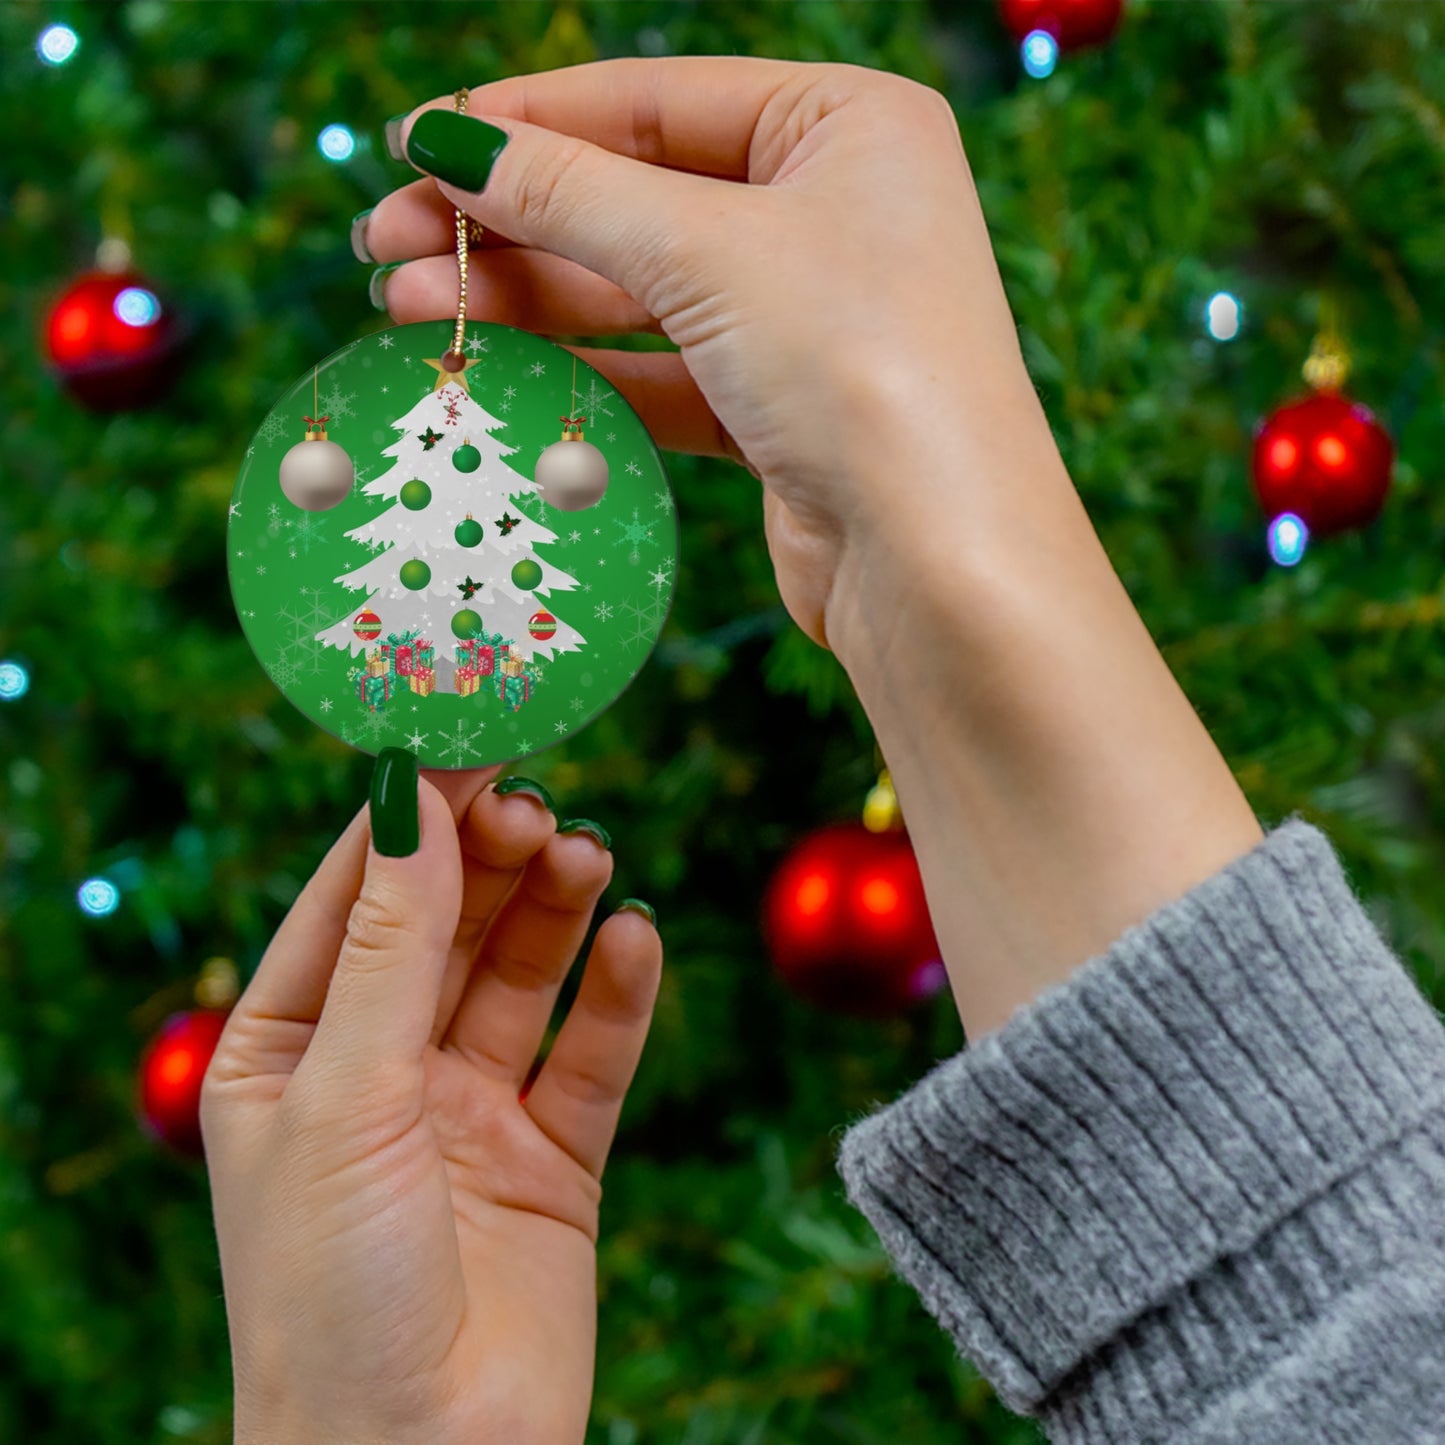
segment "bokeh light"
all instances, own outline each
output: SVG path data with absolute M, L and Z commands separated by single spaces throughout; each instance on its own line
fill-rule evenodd
M 1211 297 L 1205 308 L 1205 324 L 1209 335 L 1217 341 L 1228 341 L 1237 336 L 1242 326 L 1243 308 L 1237 298 L 1227 292 L 1221 291 Z
M 1268 548 L 1272 559 L 1280 566 L 1295 566 L 1303 557 L 1309 538 L 1308 528 L 1302 519 L 1293 513 L 1285 512 L 1273 519 L 1268 530 Z
M 39 57 L 46 63 L 53 66 L 63 65 L 71 59 L 78 49 L 79 41 L 76 32 L 66 25 L 56 24 L 48 27 L 42 32 L 37 41 L 36 47 Z
M 120 901 L 120 891 L 110 880 L 100 877 L 95 877 L 87 880 L 82 884 L 77 894 L 79 905 L 84 912 L 93 917 L 104 917 L 114 912 Z
M 1052 34 L 1042 29 L 1031 32 L 1023 41 L 1021 47 L 1021 56 L 1024 69 L 1031 77 L 1040 79 L 1049 77 L 1056 68 L 1059 52 L 1058 43 Z
M 334 124 L 324 128 L 318 138 L 318 146 L 321 152 L 328 160 L 339 163 L 348 160 L 354 153 L 356 145 L 354 134 L 347 126 Z
M 19 699 L 28 691 L 30 680 L 28 672 L 24 666 L 13 661 L 7 660 L 0 663 L 0 701 L 13 701 Z
M 157 297 L 149 290 L 138 287 L 128 287 L 119 293 L 113 304 L 114 315 L 125 324 L 136 327 L 151 325 L 159 319 L 162 308 Z

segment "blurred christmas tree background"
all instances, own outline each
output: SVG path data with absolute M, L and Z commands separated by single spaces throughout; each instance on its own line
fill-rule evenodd
M 0 730 L 0 1440 L 59 1445 L 230 1441 L 230 1364 L 204 1166 L 168 1152 L 136 1123 L 136 1061 L 212 954 L 236 959 L 243 984 L 299 887 L 366 794 L 372 760 L 309 725 L 253 660 L 233 614 L 223 553 L 228 501 L 246 441 L 276 397 L 315 361 L 383 324 L 346 240 L 350 217 L 414 175 L 384 154 L 383 120 L 460 85 L 612 55 L 740 53 L 885 67 L 940 88 L 954 103 L 1034 377 L 1089 513 L 1144 618 L 1268 827 L 1297 809 L 1330 833 L 1379 924 L 1438 1004 L 1445 995 L 1442 569 L 1445 493 L 1434 485 L 1445 444 L 1445 6 L 1134 0 L 1112 44 L 1064 57 L 1048 78 L 1030 79 L 990 0 L 973 3 L 174 3 L 12 4 L 0 9 L 4 262 L 0 304 L 0 659 L 14 664 Z M 629 893 L 653 902 L 669 957 L 656 1022 L 605 1181 L 596 1443 L 1033 1442 L 897 1279 L 832 1168 L 837 1134 L 873 1102 L 891 1099 L 964 1041 L 947 992 L 910 1015 L 872 1022 L 833 1016 L 789 994 L 769 965 L 757 914 L 769 878 L 791 846 L 827 821 L 856 817 L 879 764 L 868 725 L 837 662 L 801 635 L 780 606 L 762 534 L 759 485 L 740 468 L 669 456 L 683 530 L 677 598 L 659 646 L 635 683 L 590 730 L 515 767 L 612 831 L 618 866 L 602 915 Z M 1247 469 L 1255 424 L 1302 389 L 1299 373 L 1327 306 L 1335 306 L 1354 363 L 1348 393 L 1372 407 L 1398 446 L 1393 489 L 1377 524 L 1312 544 L 1295 567 L 1273 563 Z M 185 368 L 162 402 L 109 415 L 85 411 L 47 369 L 42 329 L 49 307 L 110 237 L 191 329 Z M 1244 303 L 1239 335 L 1217 341 L 1204 319 L 1218 291 Z M 58 23 L 80 38 L 64 64 L 45 63 L 36 40 Z M 112 882 L 120 902 L 102 917 L 76 906 L 87 878 Z M 335 124 L 355 135 L 349 158 L 329 160 L 317 138 Z M 78 610 L 81 636 L 56 632 Z

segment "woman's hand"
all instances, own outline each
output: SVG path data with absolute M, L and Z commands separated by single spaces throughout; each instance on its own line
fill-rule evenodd
M 938 551 L 965 544 L 990 511 L 1020 526 L 1020 496 L 1047 478 L 1069 485 L 1028 374 L 951 108 L 936 91 L 894 75 L 851 66 L 730 57 L 615 60 L 499 81 L 472 90 L 466 117 L 441 97 L 389 128 L 389 142 L 432 176 L 387 196 L 371 211 L 362 240 L 376 261 L 412 260 L 385 276 L 385 306 L 403 323 L 456 314 L 455 205 L 483 222 L 491 240 L 471 254 L 468 313 L 545 334 L 603 336 L 634 332 L 665 332 L 681 353 L 579 350 L 633 405 L 661 447 L 743 460 L 764 484 L 765 527 L 782 599 L 813 640 L 834 648 L 858 604 L 877 605 L 859 586 L 834 586 L 852 551 L 887 549 L 903 518 L 928 517 Z M 509 137 L 479 189 L 498 138 L 486 119 Z
M 420 846 L 408 857 L 377 853 L 366 808 L 353 819 L 296 901 L 228 1021 L 204 1082 L 201 1115 L 231 1335 L 238 1445 L 403 1445 L 414 1440 L 432 1445 L 581 1445 L 591 1402 L 596 1329 L 595 1256 L 602 1174 L 624 1099 L 640 1057 L 661 975 L 661 941 L 647 917 L 618 912 L 600 927 L 573 1005 L 531 1090 L 521 1096 L 561 986 L 612 872 L 612 854 L 588 833 L 557 833 L 554 815 L 536 798 L 486 788 L 495 770 L 415 780 L 415 761 L 400 783 L 419 789 Z

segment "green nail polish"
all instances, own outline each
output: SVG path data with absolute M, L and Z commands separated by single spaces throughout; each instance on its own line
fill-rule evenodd
M 555 803 L 549 791 L 539 782 L 523 777 L 513 775 L 494 785 L 494 793 L 503 796 L 518 792 L 522 792 L 538 798 L 551 811 L 555 813 Z
M 401 161 L 405 160 L 401 139 L 401 130 L 409 112 L 387 118 L 384 127 L 384 137 L 387 151 L 394 160 Z
M 495 162 L 510 138 L 505 132 L 488 123 L 453 111 L 432 109 L 423 112 L 414 124 L 406 142 L 406 158 L 417 167 L 448 183 L 470 192 L 480 192 L 485 186 Z
M 607 830 L 593 820 L 579 818 L 568 820 L 559 825 L 557 832 L 562 833 L 585 832 L 594 837 L 604 849 L 611 849 L 611 839 Z
M 402 748 L 387 747 L 378 755 L 372 778 L 370 798 L 370 813 L 373 841 L 378 853 L 393 857 L 409 856 L 417 851 L 419 843 L 418 756 Z
M 636 911 L 646 916 L 650 923 L 656 925 L 656 915 L 654 909 L 648 904 L 642 900 L 633 898 L 627 898 L 618 905 L 617 911 Z
M 366 240 L 366 226 L 374 208 L 369 208 L 357 214 L 352 220 L 350 230 L 350 243 L 354 254 L 360 262 L 376 265 L 376 258 L 370 253 Z
M 397 262 L 380 266 L 373 272 L 369 282 L 369 297 L 374 307 L 379 310 L 386 311 L 385 290 L 386 275 L 406 262 Z

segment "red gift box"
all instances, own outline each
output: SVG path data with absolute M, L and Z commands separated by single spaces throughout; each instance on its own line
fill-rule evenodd
M 411 644 L 398 646 L 396 650 L 395 669 L 398 676 L 410 676 L 413 671 L 413 649 Z
M 480 686 L 478 669 L 474 667 L 458 667 L 455 672 L 458 693 L 463 696 L 468 696 L 478 692 Z
M 489 644 L 477 644 L 475 664 L 482 676 L 491 676 L 495 670 L 495 648 Z

